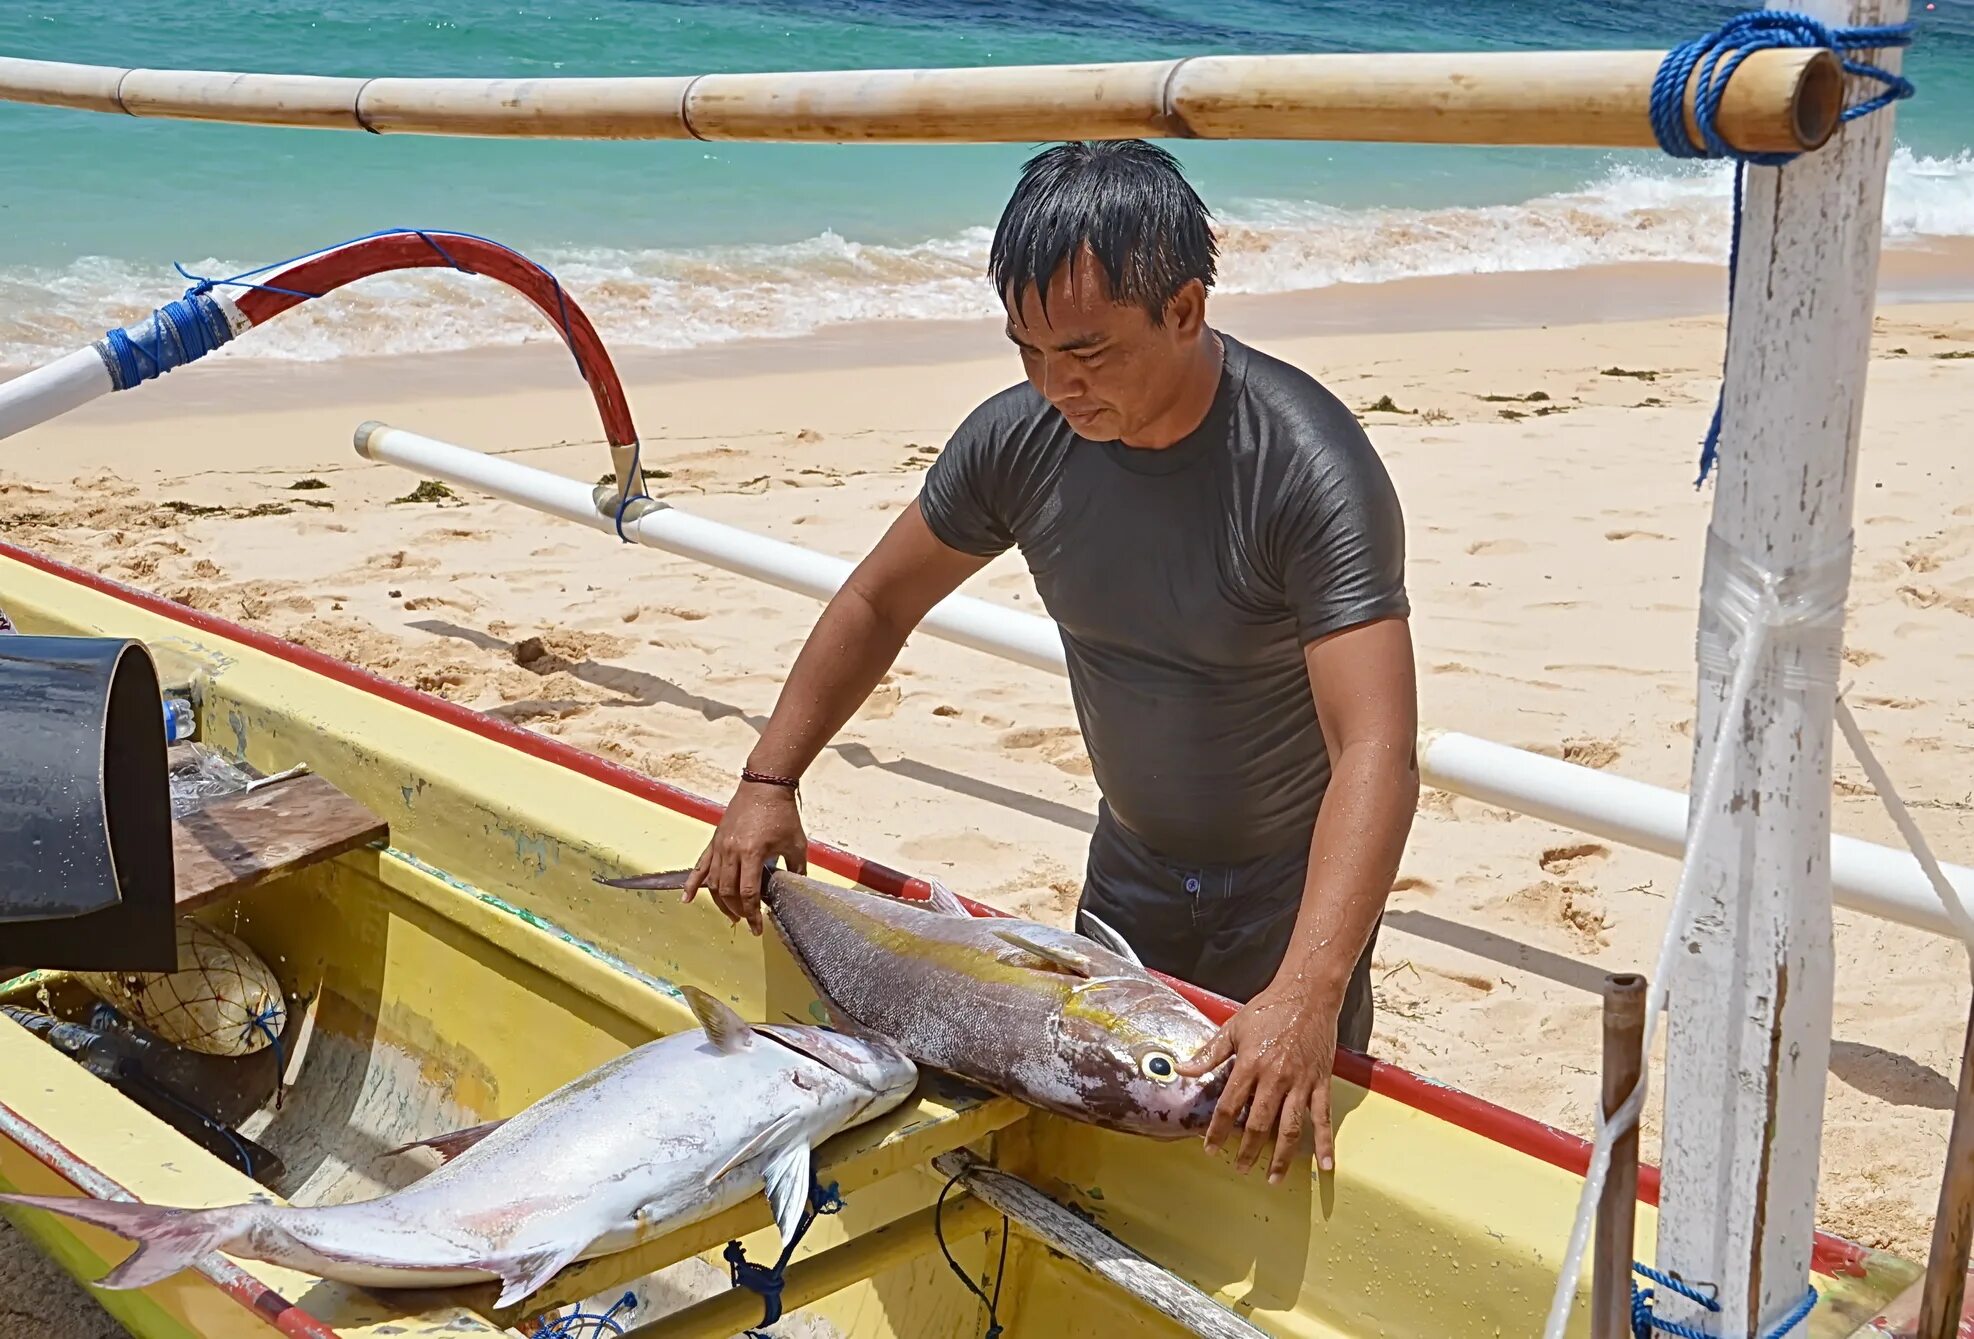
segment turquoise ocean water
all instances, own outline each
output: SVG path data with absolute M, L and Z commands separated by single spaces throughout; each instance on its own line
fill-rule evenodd
M 182 291 L 174 260 L 197 272 L 229 274 L 391 225 L 483 232 L 550 265 L 579 295 L 613 346 L 675 348 L 801 332 L 839 321 L 984 316 L 996 309 L 980 277 L 990 230 L 1029 146 L 848 146 L 487 141 L 191 124 L 0 104 L 0 364 L 26 364 L 70 348 Z M 1361 0 L 562 0 L 476 4 L 456 0 L 8 0 L 0 5 L 0 54 L 93 63 L 364 75 L 550 76 L 1144 59 L 1210 52 L 1662 47 L 1706 31 L 1743 6 L 1700 0 L 1486 0 L 1416 6 Z M 1725 258 L 1730 170 L 1641 152 L 1167 141 L 1224 225 L 1224 292 L 1288 291 L 1414 275 L 1567 268 L 1629 260 Z M 1888 244 L 1915 247 L 1974 234 L 1974 0 L 1915 0 L 1919 38 L 1906 63 L 1921 95 L 1901 105 L 1886 215 Z M 491 284 L 404 275 L 374 279 L 285 319 L 227 355 L 307 359 L 514 343 L 548 336 L 530 311 Z

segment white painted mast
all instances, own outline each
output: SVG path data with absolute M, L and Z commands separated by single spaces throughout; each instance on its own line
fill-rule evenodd
M 1781 168 L 1747 167 L 1737 280 L 1727 341 L 1719 467 L 1702 591 L 1694 795 L 1700 796 L 1716 731 L 1729 755 L 1713 822 L 1695 812 L 1693 913 L 1671 975 L 1657 1268 L 1717 1299 L 1717 1314 L 1661 1288 L 1653 1301 L 1657 1317 L 1730 1336 L 1766 1334 L 1798 1307 L 1808 1286 L 1832 1011 L 1833 975 L 1830 828 L 1833 709 L 1852 547 L 1853 497 L 1878 263 L 1884 190 L 1896 103 L 1847 123 L 1832 143 Z M 1906 19 L 1907 0 L 1802 0 L 1795 8 L 1833 26 L 1893 25 Z M 1763 611 L 1756 670 L 1743 711 L 1722 720 L 1736 661 Z M 1849 102 L 1877 96 L 1883 85 L 1852 76 Z M 1862 53 L 1862 58 L 1896 74 L 1900 52 Z

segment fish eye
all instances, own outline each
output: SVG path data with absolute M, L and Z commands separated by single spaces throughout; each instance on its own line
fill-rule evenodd
M 1140 1069 L 1144 1075 L 1160 1083 L 1171 1083 L 1178 1077 L 1174 1060 L 1172 1056 L 1164 1052 L 1155 1051 L 1144 1054 L 1140 1060 Z

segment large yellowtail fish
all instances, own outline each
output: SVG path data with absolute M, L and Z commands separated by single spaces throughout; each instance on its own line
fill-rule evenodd
M 750 1026 L 724 1005 L 689 986 L 685 992 L 702 1027 L 646 1043 L 574 1080 L 508 1119 L 422 1141 L 450 1160 L 407 1188 L 367 1201 L 315 1208 L 248 1203 L 199 1210 L 85 1198 L 0 1195 L 0 1201 L 68 1215 L 138 1241 L 139 1249 L 97 1283 L 103 1288 L 141 1288 L 170 1277 L 214 1249 L 365 1287 L 444 1287 L 498 1278 L 502 1306 L 525 1299 L 570 1263 L 623 1250 L 766 1192 L 785 1247 L 810 1201 L 812 1148 L 830 1135 L 898 1107 L 917 1083 L 914 1064 L 891 1043 L 804 1026 Z
M 1217 1030 L 1200 1010 L 1141 965 L 1120 935 L 1097 923 L 1105 942 L 1028 919 L 971 916 L 954 895 L 936 886 L 924 903 L 851 890 L 771 867 L 763 878 L 763 902 L 775 927 L 840 1029 L 894 1040 L 916 1063 L 946 1071 L 996 1092 L 1086 1123 L 1166 1140 L 1204 1131 L 1226 1079 L 1226 1066 L 1195 1080 L 1176 1069 L 1204 1046 Z M 681 888 L 685 871 L 597 881 L 636 890 Z

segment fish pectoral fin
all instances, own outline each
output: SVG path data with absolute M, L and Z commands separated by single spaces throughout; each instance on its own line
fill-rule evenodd
M 1079 918 L 1088 928 L 1088 937 L 1141 969 L 1144 965 L 1135 951 L 1123 936 L 1089 910 L 1079 912 Z
M 1005 942 L 1049 964 L 1058 970 L 1083 977 L 1097 976 L 1095 964 L 1086 956 L 1066 947 L 1041 942 L 1016 930 L 998 929 L 993 933 Z
M 606 878 L 600 875 L 593 875 L 593 882 L 604 886 L 633 890 L 682 890 L 692 871 L 688 869 L 672 870 L 618 878 Z
M 688 985 L 681 988 L 699 1023 L 714 1046 L 723 1053 L 732 1054 L 744 1051 L 754 1044 L 755 1034 L 751 1026 L 728 1006 L 696 987 Z
M 957 896 L 937 880 L 927 880 L 928 894 L 925 900 L 928 909 L 946 915 L 971 918 L 971 914 Z
M 811 1149 L 805 1139 L 798 1138 L 772 1155 L 763 1170 L 764 1192 L 772 1207 L 779 1231 L 782 1249 L 786 1251 L 799 1228 L 802 1216 L 807 1207 L 811 1180 Z
M 576 1260 L 587 1243 L 576 1243 L 553 1246 L 517 1256 L 485 1261 L 480 1266 L 497 1274 L 504 1286 L 496 1302 L 496 1307 L 506 1307 L 523 1301 L 547 1283 L 558 1273 Z
M 418 1148 L 429 1148 L 438 1153 L 442 1162 L 447 1162 L 482 1140 L 506 1122 L 505 1118 L 405 1143 L 388 1151 L 384 1156 L 397 1156 Z
M 744 1163 L 766 1152 L 787 1137 L 799 1123 L 801 1115 L 792 1111 L 786 1113 L 759 1132 L 706 1180 L 710 1186 Z

